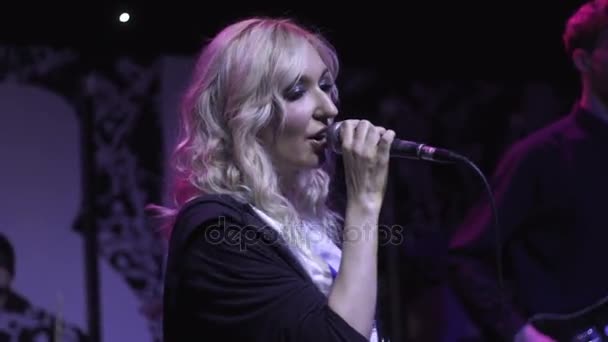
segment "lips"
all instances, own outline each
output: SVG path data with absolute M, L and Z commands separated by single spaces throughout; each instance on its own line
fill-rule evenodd
M 315 153 L 322 153 L 322 152 L 326 147 L 327 144 L 324 133 L 323 135 L 315 135 L 313 139 L 313 137 L 309 138 L 310 143 Z
M 309 137 L 309 139 L 319 141 L 325 140 L 326 136 L 326 133 L 327 129 L 325 128 L 323 128 L 315 134 Z

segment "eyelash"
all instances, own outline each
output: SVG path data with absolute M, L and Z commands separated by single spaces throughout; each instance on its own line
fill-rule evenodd
M 304 86 L 298 85 L 293 86 L 293 87 L 286 91 L 284 96 L 287 100 L 292 101 L 294 101 L 298 99 L 303 95 L 305 91 Z M 324 82 L 326 83 L 322 83 L 320 87 L 324 92 L 329 93 L 332 89 L 334 85 L 330 82 Z
M 331 91 L 334 85 L 331 83 L 324 83 L 326 84 L 322 84 L 320 87 L 323 91 L 327 92 Z

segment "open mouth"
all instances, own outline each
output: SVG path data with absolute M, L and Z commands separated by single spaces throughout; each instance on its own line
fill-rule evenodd
M 326 129 L 323 129 L 321 130 L 312 136 L 311 135 L 308 139 L 320 142 L 324 142 L 326 139 Z
M 320 153 L 325 149 L 326 143 L 326 128 L 307 138 L 311 142 L 312 147 L 315 151 L 315 153 Z

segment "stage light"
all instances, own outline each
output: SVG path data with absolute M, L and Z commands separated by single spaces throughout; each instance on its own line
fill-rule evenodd
M 128 21 L 129 21 L 130 17 L 129 13 L 125 12 L 123 12 L 119 17 L 119 21 L 124 23 Z

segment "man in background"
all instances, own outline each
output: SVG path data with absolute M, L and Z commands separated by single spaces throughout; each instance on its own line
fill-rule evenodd
M 573 334 L 591 332 L 603 335 L 608 318 L 596 316 L 601 324 L 594 332 L 586 329 L 593 326 L 589 320 L 578 322 L 564 320 L 555 325 L 546 325 L 547 321 L 533 319 L 542 313 L 561 314 L 572 313 L 591 306 L 608 295 L 608 277 L 604 264 L 608 257 L 608 222 L 606 215 L 608 208 L 608 128 L 608 0 L 598 0 L 585 3 L 568 19 L 563 37 L 566 51 L 580 76 L 581 92 L 570 114 L 516 142 L 504 155 L 492 178 L 493 192 L 498 212 L 504 275 L 504 288 L 498 281 L 501 275 L 496 265 L 496 235 L 493 212 L 487 197 L 471 210 L 453 237 L 450 247 L 450 273 L 453 287 L 472 318 L 484 332 L 488 340 L 519 341 L 548 341 L 557 340 L 555 327 L 572 329 Z

